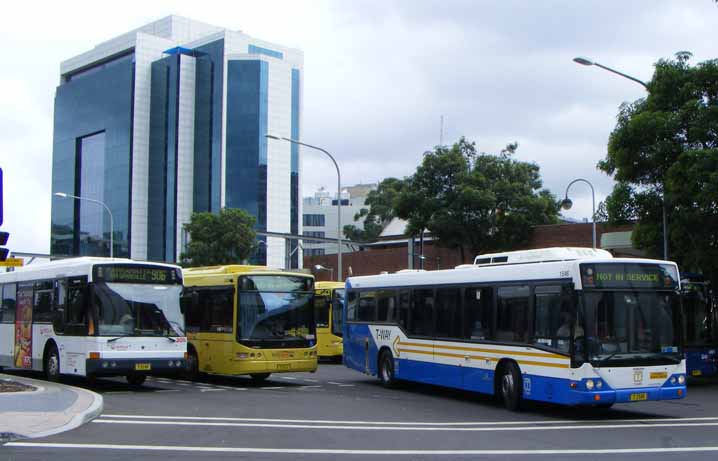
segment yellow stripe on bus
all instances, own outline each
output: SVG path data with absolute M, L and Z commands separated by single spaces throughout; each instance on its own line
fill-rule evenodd
M 470 359 L 492 361 L 496 362 L 500 359 L 493 357 L 477 356 L 473 355 L 469 356 L 465 356 L 460 354 L 456 354 L 437 352 L 418 350 L 400 348 L 397 350 L 401 353 L 411 353 L 425 355 L 429 355 L 452 358 L 464 358 L 468 357 Z M 559 368 L 569 368 L 569 364 L 561 363 L 539 362 L 531 361 L 517 360 L 518 364 L 524 365 L 548 367 Z
M 474 348 L 470 348 L 457 346 L 439 345 L 435 345 L 432 347 L 436 348 L 452 350 L 457 350 L 469 352 L 478 352 L 508 355 L 516 355 L 530 357 L 561 359 L 566 359 L 566 357 L 561 355 L 548 353 L 542 353 L 528 352 L 509 350 L 494 349 Z M 401 346 L 405 345 L 415 347 L 431 347 L 433 345 L 429 344 L 405 342 L 399 341 L 398 345 Z

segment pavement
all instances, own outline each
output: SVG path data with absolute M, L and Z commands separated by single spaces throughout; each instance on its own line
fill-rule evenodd
M 21 439 L 46 437 L 74 429 L 90 421 L 100 415 L 103 409 L 103 396 L 89 390 L 63 384 L 37 380 L 23 376 L 0 374 L 0 379 L 6 379 L 33 387 L 33 390 L 21 392 L 6 392 L 0 393 L 0 442 L 5 442 Z

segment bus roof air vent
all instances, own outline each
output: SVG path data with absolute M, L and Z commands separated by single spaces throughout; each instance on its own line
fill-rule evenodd
M 563 261 L 583 259 L 608 259 L 613 257 L 608 251 L 599 249 L 575 247 L 557 247 L 551 248 L 515 251 L 480 255 L 476 256 L 473 266 L 487 266 L 511 264 L 521 264 L 547 262 Z

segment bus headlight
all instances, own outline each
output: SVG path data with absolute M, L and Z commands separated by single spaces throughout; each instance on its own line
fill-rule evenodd
M 594 381 L 590 379 L 588 379 L 585 384 L 587 389 L 588 390 L 590 391 L 594 389 L 594 385 L 595 385 Z
M 174 361 L 170 360 L 168 363 L 168 365 L 170 368 L 174 367 Z
M 679 375 L 678 378 L 678 383 L 682 385 L 686 383 L 685 382 L 686 380 L 684 375 Z
M 670 383 L 673 385 L 675 385 L 677 380 L 675 376 L 672 376 L 670 379 Z
M 102 368 L 108 368 L 109 365 L 108 362 L 102 362 Z
M 598 389 L 602 389 L 603 385 L 602 379 L 601 381 L 600 379 L 596 381 L 596 388 Z

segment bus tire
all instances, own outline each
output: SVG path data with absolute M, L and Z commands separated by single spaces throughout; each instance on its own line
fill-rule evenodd
M 59 353 L 55 344 L 53 343 L 47 347 L 46 351 L 43 358 L 43 369 L 46 380 L 53 382 L 58 382 L 60 375 L 60 360 Z
M 499 384 L 499 388 L 498 390 L 505 407 L 511 411 L 519 411 L 521 406 L 522 389 L 523 389 L 521 374 L 518 365 L 512 361 L 508 361 L 502 366 Z
M 270 373 L 253 373 L 255 374 L 250 374 L 250 376 L 253 382 L 258 383 L 264 382 L 270 375 Z
M 196 351 L 193 347 L 189 347 L 186 363 L 185 376 L 188 380 L 193 381 L 197 381 L 200 377 L 198 356 Z
M 137 374 L 133 373 L 128 375 L 127 374 L 126 379 L 129 384 L 134 387 L 139 387 L 143 385 L 145 381 L 147 376 L 144 374 Z
M 377 374 L 382 385 L 387 388 L 391 388 L 396 386 L 397 381 L 395 377 L 394 366 L 394 361 L 392 353 L 388 350 L 384 350 L 380 355 L 379 361 L 378 372 Z

